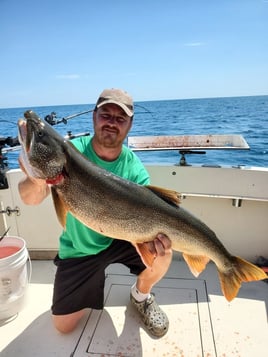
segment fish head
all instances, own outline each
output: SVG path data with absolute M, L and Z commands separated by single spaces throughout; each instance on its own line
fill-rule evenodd
M 48 124 L 41 119 L 37 114 L 30 110 L 29 110 L 24 113 L 24 119 L 20 119 L 18 122 L 19 140 L 21 144 L 21 151 L 20 160 L 26 171 L 31 176 L 43 179 L 54 179 L 63 173 L 66 160 L 64 153 L 64 139 Z

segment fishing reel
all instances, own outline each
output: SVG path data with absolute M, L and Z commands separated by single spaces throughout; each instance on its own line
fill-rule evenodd
M 56 120 L 57 117 L 56 112 L 52 111 L 54 112 L 52 112 L 44 117 L 44 119 L 47 123 L 51 125 L 51 126 L 59 124 L 60 122 L 64 122 L 64 124 L 67 124 L 67 120 L 66 122 L 59 120 L 61 121 Z
M 93 111 L 91 108 L 90 110 L 89 110 L 71 115 L 64 117 L 58 120 L 56 119 L 57 117 L 56 113 L 54 111 L 44 117 L 44 120 L 49 124 L 53 126 L 61 123 L 67 124 L 68 120 L 76 117 L 81 115 L 89 113 Z M 88 132 L 73 134 L 72 131 L 67 131 L 67 135 L 64 136 L 64 138 L 68 140 L 79 137 L 83 136 L 87 136 L 91 134 Z
M 6 137 L 0 137 L 0 149 L 1 149 L 6 145 L 12 147 L 16 146 L 20 144 L 18 138 L 19 137 L 15 137 L 13 138 L 9 136 L 8 137 L 4 138 Z
M 4 149 L 6 146 L 13 147 L 19 145 L 19 142 L 18 137 L 13 137 L 15 138 L 9 137 L 0 137 L 0 189 L 4 189 L 8 188 L 8 182 L 7 180 L 6 173 L 8 169 L 8 159 L 6 155 L 4 155 Z

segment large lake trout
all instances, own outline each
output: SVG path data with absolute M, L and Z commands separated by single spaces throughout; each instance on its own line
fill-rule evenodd
M 125 240 L 135 245 L 144 262 L 148 266 L 152 266 L 154 258 L 142 243 L 153 240 L 161 232 L 169 237 L 172 243 L 172 249 L 181 252 L 192 273 L 196 276 L 205 269 L 207 263 L 210 259 L 216 264 L 223 294 L 228 301 L 232 300 L 237 294 L 242 282 L 265 279 L 266 275 L 262 269 L 238 257 L 232 256 L 225 248 L 210 228 L 179 205 L 179 194 L 174 191 L 152 186 L 142 186 L 119 177 L 95 165 L 81 154 L 70 142 L 66 140 L 32 111 L 27 111 L 24 115 L 26 120 L 20 119 L 18 123 L 20 141 L 22 146 L 21 161 L 29 175 L 46 180 L 50 186 L 57 215 L 61 225 L 65 227 L 67 211 L 87 226 L 96 231 L 108 237 Z

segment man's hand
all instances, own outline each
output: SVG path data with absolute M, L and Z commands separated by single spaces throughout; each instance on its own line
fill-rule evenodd
M 171 247 L 172 246 L 171 241 L 167 236 L 161 233 L 159 233 L 154 240 L 149 242 L 144 243 L 142 244 L 147 245 L 148 248 L 151 253 L 152 254 L 156 257 L 155 258 L 159 256 L 163 256 L 167 254 L 170 254 L 172 250 Z
M 31 181 L 34 185 L 46 187 L 47 185 L 45 180 L 43 179 L 39 179 L 32 176 L 28 173 L 25 167 L 21 158 L 19 157 L 18 159 L 19 165 L 22 171 L 27 177 L 27 179 Z
M 35 205 L 39 204 L 48 196 L 50 192 L 50 188 L 49 187 L 44 179 L 38 179 L 33 177 L 29 175 L 21 159 L 19 157 L 19 163 L 21 170 L 25 173 L 26 177 L 23 178 L 18 184 L 18 188 L 20 195 L 21 198 L 24 203 L 28 205 Z

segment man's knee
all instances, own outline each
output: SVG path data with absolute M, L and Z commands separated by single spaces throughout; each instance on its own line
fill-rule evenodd
M 81 310 L 74 313 L 63 315 L 52 315 L 53 323 L 55 327 L 59 332 L 63 334 L 67 334 L 73 331 L 84 314 L 86 312 L 83 310 Z

